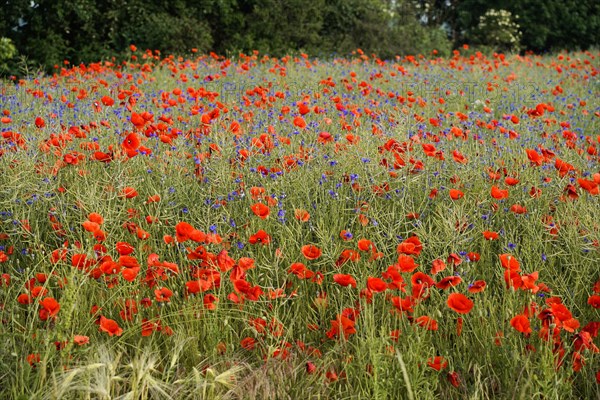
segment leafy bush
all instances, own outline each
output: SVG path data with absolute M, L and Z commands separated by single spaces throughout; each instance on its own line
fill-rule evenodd
M 13 43 L 11 39 L 4 37 L 0 37 L 0 76 L 10 74 L 14 67 L 13 61 L 18 53 L 16 48 Z
M 480 16 L 479 21 L 472 34 L 472 38 L 475 44 L 489 46 L 499 51 L 518 51 L 520 48 L 520 42 L 522 34 L 519 25 L 510 11 L 504 10 L 489 9 L 484 15 Z

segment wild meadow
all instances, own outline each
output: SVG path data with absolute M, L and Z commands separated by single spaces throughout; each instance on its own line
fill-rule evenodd
M 600 399 L 600 66 L 598 51 L 544 55 L 484 55 L 463 47 L 448 58 L 409 56 L 384 61 L 358 50 L 347 59 L 318 60 L 304 54 L 274 59 L 257 53 L 230 58 L 192 53 L 185 59 L 132 48 L 129 62 L 55 66 L 55 74 L 0 83 L 0 398 L 13 399 L 388 399 Z

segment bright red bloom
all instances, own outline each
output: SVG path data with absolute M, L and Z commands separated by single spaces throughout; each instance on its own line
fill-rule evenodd
M 448 366 L 448 362 L 441 356 L 436 356 L 436 357 L 428 359 L 427 364 L 429 367 L 437 371 L 440 371 Z
M 102 225 L 104 222 L 103 216 L 98 213 L 93 212 L 88 215 L 88 220 L 97 224 Z
M 495 186 L 492 186 L 491 192 L 491 196 L 496 199 L 500 200 L 501 199 L 505 199 L 509 197 L 509 195 L 508 190 L 502 190 Z
M 417 318 L 416 317 L 415 321 L 418 325 L 428 330 L 433 331 L 437 331 L 438 329 L 438 322 L 435 320 L 427 316 L 422 316 Z
M 295 274 L 298 278 L 303 279 L 309 279 L 313 277 L 314 276 L 314 272 L 306 268 L 307 267 L 303 264 L 298 262 L 297 263 L 293 263 L 288 269 L 288 273 Z
M 433 276 L 434 275 L 445 270 L 446 268 L 446 264 L 443 260 L 439 259 L 435 259 L 432 263 L 432 267 L 430 272 Z
M 458 276 L 449 276 L 444 278 L 437 283 L 436 282 L 436 287 L 440 289 L 445 290 L 451 287 L 455 287 L 456 286 L 462 282 L 462 278 Z
M 355 321 L 343 315 L 338 315 L 336 320 L 331 320 L 331 328 L 326 334 L 330 339 L 337 338 L 343 335 L 345 339 L 350 335 L 356 333 L 355 325 Z
M 52 317 L 56 317 L 60 309 L 60 305 L 56 300 L 56 299 L 49 297 L 48 297 L 39 302 L 41 303 L 40 304 L 44 310 L 48 313 L 47 316 Z
M 499 256 L 503 268 L 513 271 L 519 271 L 520 269 L 520 264 L 513 255 L 507 254 L 502 254 Z
M 398 257 L 398 261 L 397 263 L 399 267 L 402 272 L 413 272 L 418 266 L 413 258 L 407 255 L 401 254 Z
M 268 233 L 263 230 L 258 230 L 254 235 L 250 236 L 249 241 L 250 244 L 256 244 L 258 243 L 264 245 L 269 245 L 271 242 L 271 237 Z
M 301 249 L 302 253 L 306 259 L 310 260 L 314 260 L 319 258 L 322 254 L 322 252 L 317 246 L 311 245 L 303 245 Z
M 518 204 L 513 204 L 515 205 L 511 206 L 510 211 L 516 214 L 525 214 L 527 211 L 526 207 L 522 206 Z
M 374 277 L 369 277 L 367 280 L 367 288 L 373 292 L 377 292 L 376 293 L 385 291 L 387 289 L 387 285 L 382 279 Z
M 600 295 L 593 295 L 589 297 L 587 303 L 593 307 L 598 309 L 599 307 L 600 309 Z
M 89 338 L 88 336 L 80 335 L 74 335 L 73 342 L 78 345 L 81 346 L 85 345 L 85 344 L 89 343 Z
M 398 245 L 397 250 L 398 254 L 414 255 L 418 256 L 421 252 L 423 248 L 422 244 L 417 236 L 412 236 Z
M 171 297 L 174 293 L 169 289 L 165 287 L 162 288 L 154 290 L 155 297 L 157 302 L 169 302 Z
M 300 116 L 298 116 L 294 118 L 293 123 L 296 127 L 303 129 L 307 126 L 306 121 Z
M 473 307 L 473 302 L 464 295 L 460 293 L 453 293 L 448 296 L 447 304 L 449 308 L 460 314 L 466 314 L 470 312 Z
M 367 239 L 360 239 L 357 243 L 358 249 L 364 252 L 371 251 L 376 251 L 374 244 L 369 240 Z
M 518 331 L 527 335 L 531 333 L 532 331 L 529 319 L 524 315 L 520 314 L 512 318 L 510 322 L 511 326 Z
M 333 276 L 333 280 L 340 285 L 346 287 L 346 286 L 350 286 L 354 288 L 356 288 L 357 284 L 355 279 L 351 275 L 347 274 L 334 274 Z
M 105 316 L 100 316 L 100 331 L 106 332 L 107 333 L 111 336 L 115 335 L 120 337 L 123 332 L 123 329 L 119 327 L 119 326 L 116 321 L 103 317 Z
M 358 251 L 350 249 L 344 249 L 338 258 L 335 263 L 336 267 L 340 267 L 349 261 L 356 261 L 360 260 L 360 254 Z
M 138 193 L 135 188 L 131 187 L 126 187 L 122 189 L 120 193 L 120 196 L 129 199 L 136 197 L 138 194 Z
M 140 129 L 143 128 L 146 122 L 144 118 L 139 114 L 135 112 L 132 112 L 131 118 L 131 122 L 135 127 Z
M 270 212 L 270 208 L 266 205 L 262 203 L 255 203 L 255 204 L 251 206 L 251 209 L 254 214 L 260 218 L 264 220 L 268 217 Z
M 114 105 L 114 99 L 106 95 L 101 98 L 101 101 L 103 105 L 108 107 Z
M 478 280 L 469 285 L 468 291 L 471 293 L 477 293 L 481 292 L 485 289 L 486 285 L 486 282 L 483 280 Z
M 139 147 L 141 143 L 139 137 L 134 131 L 126 136 L 122 144 L 122 147 L 127 151 L 131 151 L 135 152 Z
M 486 240 L 494 240 L 498 239 L 499 235 L 497 232 L 489 231 L 483 231 L 483 235 Z
M 46 126 L 44 119 L 40 117 L 36 117 L 35 122 L 36 127 L 41 129 L 42 128 Z
M 295 210 L 294 214 L 296 219 L 302 222 L 306 222 L 309 221 L 310 217 L 310 215 L 307 210 L 301 209 L 295 209 Z
M 245 337 L 240 343 L 241 347 L 247 350 L 252 350 L 254 349 L 256 345 L 256 341 L 255 339 L 250 337 Z
M 462 198 L 463 196 L 464 198 L 464 194 L 462 191 L 455 189 L 450 189 L 449 194 L 452 200 L 457 200 Z

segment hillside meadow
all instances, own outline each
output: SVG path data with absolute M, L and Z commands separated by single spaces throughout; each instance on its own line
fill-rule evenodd
M 0 397 L 16 399 L 248 399 L 253 398 L 302 399 L 541 399 L 600 398 L 600 186 L 600 54 L 596 51 L 535 55 L 482 55 L 464 46 L 447 59 L 421 55 L 382 60 L 358 50 L 346 59 L 320 60 L 302 54 L 277 59 L 256 53 L 229 58 L 192 52 L 185 59 L 131 48 L 129 62 L 56 66 L 54 75 L 1 82 L 0 104 Z

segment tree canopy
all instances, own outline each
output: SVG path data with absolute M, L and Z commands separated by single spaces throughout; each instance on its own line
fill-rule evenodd
M 165 54 L 189 54 L 190 49 L 227 55 L 256 50 L 274 56 L 301 51 L 317 56 L 343 56 L 358 48 L 385 58 L 408 54 L 430 54 L 435 48 L 440 56 L 465 43 L 491 50 L 529 50 L 541 52 L 564 48 L 583 49 L 598 45 L 600 28 L 600 3 L 593 0 L 358 0 L 194 0 L 1 0 L 3 10 L 0 14 L 0 36 L 11 40 L 17 50 L 29 63 L 49 70 L 67 60 L 73 63 L 90 62 L 122 56 L 131 43 L 142 49 L 158 50 Z M 517 32 L 518 44 L 508 40 L 504 22 L 497 22 L 492 11 L 504 10 L 499 18 L 506 18 Z M 13 71 L 17 56 L 12 56 Z

